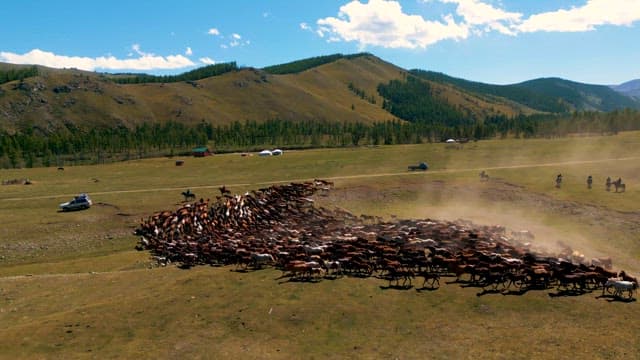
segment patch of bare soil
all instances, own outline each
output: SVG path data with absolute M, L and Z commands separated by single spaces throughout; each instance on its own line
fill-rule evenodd
M 588 224 L 596 225 L 600 225 L 617 229 L 622 232 L 631 234 L 640 232 L 640 212 L 624 212 L 590 204 L 556 199 L 548 195 L 544 194 L 529 192 L 520 186 L 499 180 L 496 180 L 493 186 L 484 188 L 482 192 L 482 196 L 489 201 L 498 201 L 515 203 L 524 206 L 541 209 L 557 214 L 560 216 L 575 218 L 576 221 Z
M 420 182 L 406 182 L 402 186 L 382 187 L 378 188 L 374 185 L 356 185 L 333 189 L 328 200 L 328 206 L 341 206 L 350 210 L 350 204 L 359 203 L 378 203 L 395 202 L 419 209 L 422 204 L 429 204 L 429 209 L 423 212 L 433 218 L 444 220 L 466 219 L 489 225 L 500 224 L 512 230 L 530 229 L 536 236 L 535 243 L 551 251 L 557 251 L 564 245 L 583 252 L 587 257 L 610 256 L 625 264 L 626 268 L 636 273 L 640 272 L 640 262 L 637 257 L 640 252 L 640 212 L 624 212 L 592 204 L 558 199 L 546 194 L 532 192 L 525 188 L 496 178 L 488 182 L 476 184 L 448 183 L 442 181 Z M 539 218 L 543 215 L 552 218 L 558 218 L 558 224 L 570 225 L 571 229 L 556 230 L 549 225 L 542 225 L 532 218 Z

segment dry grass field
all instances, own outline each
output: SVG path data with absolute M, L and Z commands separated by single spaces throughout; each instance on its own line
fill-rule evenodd
M 153 266 L 148 253 L 134 251 L 137 238 L 131 234 L 140 220 L 159 210 L 174 209 L 182 204 L 180 192 L 189 188 L 199 197 L 214 198 L 223 183 L 235 194 L 278 183 L 324 178 L 336 182 L 329 195 L 315 199 L 321 206 L 345 208 L 353 213 L 393 218 L 471 220 L 479 224 L 502 224 L 510 230 L 530 229 L 535 235 L 535 246 L 553 250 L 562 242 L 590 257 L 611 256 L 615 267 L 640 276 L 640 132 L 630 132 L 613 136 L 534 140 L 514 139 L 476 142 L 457 147 L 435 144 L 284 152 L 284 156 L 268 158 L 232 154 L 186 159 L 183 167 L 175 167 L 175 159 L 163 158 L 96 166 L 0 170 L 1 180 L 30 178 L 32 185 L 0 185 L 0 359 L 45 358 L 293 359 L 366 359 L 563 358 L 634 359 L 640 357 L 639 303 L 611 301 L 595 292 L 579 296 L 550 297 L 554 289 L 528 291 L 522 295 L 478 294 L 478 288 L 447 284 L 434 291 L 384 289 L 385 280 L 345 278 L 314 283 L 282 282 L 281 271 L 270 269 L 240 274 L 227 267 L 198 266 L 187 270 Z M 56 206 L 79 192 L 89 192 L 95 205 L 87 211 L 59 213 Z M 605 192 L 603 179 L 621 177 L 628 187 L 625 193 Z M 407 165 L 427 160 L 431 168 L 425 172 L 407 172 Z M 553 187 L 556 174 L 565 176 L 561 189 Z M 487 170 L 490 180 L 482 183 L 477 173 Z M 586 176 L 594 176 L 594 189 L 587 189 Z

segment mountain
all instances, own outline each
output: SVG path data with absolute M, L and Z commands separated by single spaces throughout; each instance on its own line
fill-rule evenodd
M 610 86 L 612 89 L 624 95 L 635 98 L 636 100 L 640 100 L 640 79 L 635 79 L 637 80 L 632 80 L 619 85 Z
M 190 125 L 206 122 L 215 125 L 229 124 L 235 121 L 263 121 L 276 119 L 296 121 L 327 121 L 372 123 L 390 120 L 427 121 L 445 113 L 460 121 L 476 121 L 499 115 L 511 117 L 520 114 L 553 113 L 577 110 L 609 110 L 626 107 L 638 108 L 640 103 L 605 86 L 581 84 L 561 79 L 538 79 L 514 85 L 491 85 L 454 78 L 443 74 L 419 70 L 408 71 L 368 53 L 350 55 L 338 54 L 299 60 L 262 69 L 236 67 L 235 63 L 223 64 L 198 69 L 175 76 L 155 76 L 143 74 L 107 74 L 69 69 L 54 69 L 38 66 L 0 64 L 0 131 L 34 131 L 47 134 L 58 129 L 77 127 L 132 128 L 143 123 L 163 123 L 171 120 Z M 410 104 L 400 94 L 415 95 L 407 92 L 418 91 L 420 105 Z M 394 101 L 382 97 L 379 90 L 384 90 L 386 96 L 394 96 Z M 408 83 L 410 77 L 412 85 L 402 88 L 402 83 Z M 422 105 L 429 106 L 431 110 L 423 112 Z
M 640 109 L 640 101 L 628 97 L 620 94 L 609 87 L 604 85 L 593 85 L 575 82 L 558 78 L 542 78 L 523 82 L 515 85 L 538 93 L 558 99 L 569 106 L 571 110 L 578 110 L 601 111 L 607 112 L 623 108 L 629 108 Z
M 606 86 L 585 84 L 557 78 L 541 78 L 510 85 L 495 85 L 455 78 L 441 73 L 421 70 L 411 70 L 412 74 L 426 80 L 447 84 L 451 84 L 481 96 L 499 97 L 528 106 L 539 111 L 557 113 L 572 111 L 602 111 L 606 112 L 623 108 L 640 108 L 640 101 L 622 95 Z
M 361 122 L 369 123 L 398 119 L 382 107 L 384 100 L 377 92 L 378 85 L 405 79 L 410 74 L 405 70 L 367 53 L 346 56 L 336 55 L 307 59 L 261 69 L 241 68 L 196 80 L 161 82 L 156 78 L 149 82 L 135 83 L 150 76 L 142 75 L 132 83 L 123 83 L 127 77 L 137 77 L 133 74 L 110 75 L 69 69 L 62 70 L 38 67 L 38 74 L 21 80 L 13 80 L 0 85 L 0 129 L 14 131 L 25 128 L 33 128 L 44 133 L 63 127 L 75 126 L 108 127 L 124 126 L 129 128 L 145 122 L 161 122 L 172 120 L 193 124 L 205 121 L 215 125 L 247 120 L 260 121 L 271 119 Z M 448 84 L 433 83 L 431 87 L 432 96 L 438 101 L 450 104 L 468 116 L 474 118 L 503 114 L 508 116 L 535 111 L 521 104 L 494 97 L 480 96 Z M 14 65 L 4 64 L 0 69 L 11 69 Z

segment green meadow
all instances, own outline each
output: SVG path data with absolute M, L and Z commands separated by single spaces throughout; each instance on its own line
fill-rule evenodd
M 574 137 L 554 139 L 511 139 L 470 142 L 462 145 L 426 144 L 289 151 L 278 157 L 241 156 L 232 153 L 201 158 L 160 158 L 92 166 L 0 170 L 1 180 L 30 179 L 31 185 L 0 185 L 0 358 L 71 358 L 332 359 L 571 358 L 628 359 L 640 357 L 640 323 L 634 320 L 639 313 L 637 302 L 610 302 L 597 291 L 580 296 L 550 297 L 552 290 L 531 290 L 520 296 L 493 294 L 478 296 L 478 289 L 445 283 L 436 291 L 381 289 L 387 282 L 377 279 L 344 278 L 313 283 L 281 282 L 279 270 L 269 269 L 247 273 L 233 272 L 232 268 L 200 266 L 187 270 L 153 264 L 148 253 L 133 250 L 138 239 L 132 234 L 140 221 L 158 211 L 178 209 L 183 203 L 182 191 L 189 189 L 199 197 L 215 199 L 222 184 L 236 194 L 280 183 L 298 182 L 321 178 L 336 183 L 328 196 L 316 196 L 318 206 L 343 208 L 353 213 L 375 215 L 390 220 L 398 218 L 451 220 L 466 219 L 479 224 L 502 224 L 509 230 L 530 230 L 535 236 L 534 247 L 553 251 L 564 243 L 589 257 L 612 256 L 615 269 L 640 274 L 640 132 L 627 132 L 612 136 Z M 59 213 L 58 204 L 81 192 L 89 193 L 95 205 L 86 211 Z M 605 178 L 621 178 L 628 188 L 625 193 L 605 192 Z M 407 165 L 428 162 L 429 171 L 407 171 Z M 565 181 L 556 189 L 554 180 L 560 172 Z M 594 188 L 587 189 L 586 176 L 593 175 Z M 482 169 L 490 175 L 489 181 L 479 181 Z M 184 166 L 175 166 L 176 160 L 184 160 Z

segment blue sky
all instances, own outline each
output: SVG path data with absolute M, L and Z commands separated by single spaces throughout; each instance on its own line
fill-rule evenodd
M 0 62 L 38 64 L 59 68 L 72 67 L 99 72 L 141 72 L 157 74 L 176 74 L 208 64 L 235 61 L 239 66 L 263 67 L 311 57 L 338 53 L 349 54 L 366 51 L 403 68 L 431 70 L 466 79 L 497 84 L 514 83 L 540 77 L 556 76 L 575 81 L 597 84 L 617 84 L 640 77 L 640 0 L 319 0 L 208 1 L 142 0 L 79 1 L 75 0 L 22 0 L 3 2 L 0 26 Z

